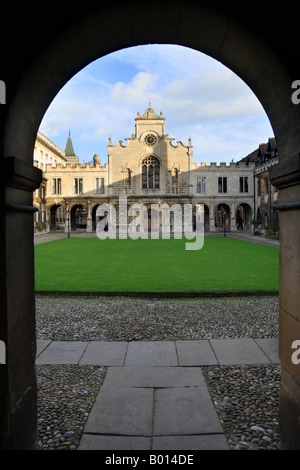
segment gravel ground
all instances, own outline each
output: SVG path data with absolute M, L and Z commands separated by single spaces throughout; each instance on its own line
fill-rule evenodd
M 278 324 L 279 308 L 278 297 L 242 297 L 187 299 L 164 299 L 119 297 L 69 296 L 36 296 L 37 339 L 92 341 L 97 340 L 123 341 L 146 340 L 168 340 L 252 337 L 257 338 L 278 337 Z M 237 450 L 280 449 L 278 422 L 279 391 L 280 385 L 280 366 L 274 365 L 258 366 L 202 367 L 216 409 L 224 429 L 230 448 Z M 106 373 L 105 367 L 47 365 L 38 365 L 37 370 L 38 392 L 38 449 L 77 449 L 78 444 L 87 418 Z
M 231 450 L 280 450 L 278 416 L 280 381 L 280 366 L 275 365 L 251 366 L 209 367 L 202 368 L 211 395 Z
M 100 340 L 115 341 L 150 340 L 182 340 L 243 337 L 262 338 L 278 337 L 278 297 L 210 298 L 194 299 L 165 299 L 117 297 L 84 297 L 78 296 L 68 297 L 62 296 L 55 297 L 37 296 L 36 306 L 37 326 L 37 339 L 92 341 Z
M 105 376 L 105 369 L 91 366 L 65 365 L 38 365 L 36 369 L 37 373 L 38 395 L 38 440 L 37 449 L 46 450 L 76 450 L 78 445 L 87 419 L 98 392 Z

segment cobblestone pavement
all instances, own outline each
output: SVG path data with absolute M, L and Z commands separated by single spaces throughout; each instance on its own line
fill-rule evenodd
M 184 299 L 132 299 L 125 297 L 54 297 L 37 295 L 36 302 L 38 343 L 45 346 L 49 344 L 56 356 L 50 354 L 51 360 L 39 358 L 37 365 L 39 425 L 38 449 L 77 449 L 83 446 L 100 448 L 112 446 L 150 446 L 165 446 L 207 448 L 214 443 L 198 439 L 200 434 L 191 441 L 168 440 L 166 435 L 161 441 L 153 437 L 138 442 L 128 439 L 120 441 L 120 436 L 107 441 L 107 433 L 85 433 L 87 423 L 110 370 L 120 371 L 120 364 L 128 381 L 133 367 L 123 367 L 121 361 L 112 365 L 111 360 L 119 361 L 126 348 L 146 347 L 147 351 L 137 352 L 135 356 L 140 362 L 151 355 L 148 344 L 160 347 L 167 343 L 168 353 L 155 354 L 156 360 L 171 360 L 170 343 L 176 342 L 177 353 L 183 362 L 174 364 L 166 368 L 198 370 L 209 392 L 213 406 L 222 427 L 215 435 L 225 437 L 228 448 L 235 450 L 280 449 L 278 417 L 280 378 L 280 365 L 273 359 L 266 363 L 258 363 L 251 354 L 247 364 L 235 363 L 242 360 L 243 350 L 251 351 L 264 349 L 270 358 L 274 358 L 274 350 L 265 349 L 269 343 L 278 340 L 278 296 L 268 297 Z M 230 354 L 235 359 L 227 364 L 225 350 L 217 352 L 218 361 L 205 365 L 190 365 L 196 355 L 198 361 L 202 350 L 202 358 L 214 357 L 207 354 L 209 344 L 215 348 L 224 343 L 225 347 L 235 344 Z M 63 359 L 63 351 L 68 349 L 69 344 L 78 359 Z M 174 403 L 181 401 L 178 390 L 173 397 Z M 92 435 L 99 436 L 93 443 L 86 438 Z M 147 392 L 139 400 L 150 400 Z M 215 442 L 213 446 L 225 446 L 224 442 Z M 111 348 L 114 344 L 117 348 L 117 357 Z M 137 360 L 130 354 L 126 360 Z M 165 397 L 161 396 L 159 402 L 161 407 Z M 192 404 L 196 398 L 191 396 Z

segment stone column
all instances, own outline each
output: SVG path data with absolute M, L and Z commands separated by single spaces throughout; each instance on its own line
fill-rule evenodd
M 236 203 L 235 201 L 229 206 L 230 208 L 230 225 L 229 230 L 231 231 L 235 231 L 237 230 L 236 217 Z
M 215 222 L 214 217 L 210 216 L 209 223 L 210 221 L 209 226 L 209 231 L 211 232 L 215 232 L 216 230 L 215 226 Z
M 5 343 L 7 354 L 6 363 L 0 365 L 0 449 L 26 450 L 35 448 L 37 437 L 37 393 L 35 369 L 36 344 L 35 333 L 35 311 L 34 266 L 33 218 L 32 192 L 39 187 L 42 180 L 42 171 L 14 157 L 2 158 L 3 172 L 2 180 L 6 184 L 1 186 L 2 229 L 0 233 L 0 268 L 1 272 L 0 295 L 0 339 Z
M 65 233 L 68 233 L 69 230 L 71 230 L 71 219 L 70 221 L 71 214 L 68 212 L 69 208 L 69 203 L 70 202 L 66 201 L 65 208 Z
M 50 231 L 50 222 L 51 224 L 50 216 L 50 212 L 49 208 L 46 207 L 45 214 L 46 229 L 46 233 L 49 233 Z
M 87 208 L 88 212 L 87 217 L 87 223 L 86 232 L 92 232 L 92 219 L 90 206 L 91 206 L 90 200 L 88 200 L 87 203 Z
M 279 218 L 280 234 L 280 280 L 279 284 L 280 300 L 279 354 L 282 370 L 279 417 L 282 445 L 282 449 L 293 450 L 300 450 L 300 353 L 295 355 L 298 350 L 293 348 L 293 343 L 300 340 L 300 221 L 300 154 L 281 160 L 275 167 L 270 168 L 270 177 L 272 185 L 279 189 L 279 202 L 276 207 L 280 212 Z
M 215 210 L 214 203 L 210 203 L 208 204 L 209 210 L 209 231 L 211 232 L 215 232 Z
M 231 214 L 230 220 L 230 224 L 229 231 L 235 232 L 237 230 L 237 226 L 236 219 L 235 215 L 233 215 Z

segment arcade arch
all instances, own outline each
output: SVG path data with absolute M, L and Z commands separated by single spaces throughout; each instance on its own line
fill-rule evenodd
M 251 229 L 251 220 L 253 219 L 252 214 L 252 210 L 249 204 L 245 203 L 240 203 L 237 208 L 236 211 L 235 218 L 236 216 L 236 223 L 237 229 L 247 229 L 247 230 Z
M 229 205 L 225 203 L 221 203 L 221 204 L 216 205 L 214 211 L 215 223 L 216 231 L 217 231 L 223 230 L 230 231 L 231 227 L 231 210 Z
M 66 211 L 65 207 L 61 204 L 53 204 L 50 208 L 49 210 L 50 214 L 49 212 L 48 220 L 50 220 L 50 225 L 49 230 L 52 231 L 56 231 L 61 225 L 61 229 L 64 224 L 65 224 L 66 220 Z
M 86 230 L 87 224 L 87 208 L 83 205 L 80 203 L 75 203 L 70 209 L 70 218 L 71 230 L 74 231 L 82 229 Z

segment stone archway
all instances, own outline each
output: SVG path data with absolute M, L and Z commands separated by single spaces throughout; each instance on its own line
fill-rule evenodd
M 161 231 L 160 230 L 162 221 L 162 217 L 161 212 L 155 208 L 151 207 L 147 210 L 147 228 L 149 232 L 157 234 Z
M 269 224 L 269 216 L 268 212 L 264 211 L 263 220 L 263 229 L 266 231 L 268 231 L 270 227 Z
M 155 42 L 185 45 L 205 53 L 222 62 L 247 83 L 262 104 L 270 120 L 278 145 L 280 163 L 270 171 L 272 184 L 280 190 L 280 201 L 277 208 L 280 212 L 281 242 L 280 267 L 280 303 L 281 307 L 280 356 L 282 367 L 282 383 L 280 412 L 282 439 L 284 448 L 300 449 L 300 392 L 300 370 L 291 361 L 291 345 L 293 340 L 300 339 L 299 248 L 300 241 L 299 210 L 300 135 L 298 131 L 300 122 L 300 109 L 291 102 L 291 84 L 300 76 L 295 63 L 297 36 L 287 41 L 289 52 L 272 37 L 261 37 L 260 14 L 257 22 L 248 3 L 246 9 L 249 15 L 249 20 L 235 12 L 231 3 L 210 9 L 202 5 L 168 0 L 156 3 L 149 9 L 148 4 L 125 1 L 111 6 L 100 0 L 97 5 L 90 2 L 68 9 L 68 2 L 63 3 L 68 12 L 67 20 L 53 29 L 52 38 L 36 36 L 36 29 L 23 22 L 23 11 L 3 13 L 3 36 L 8 38 L 0 60 L 3 77 L 7 82 L 6 106 L 1 109 L 0 132 L 5 175 L 1 196 L 5 216 L 1 247 L 1 267 L 5 282 L 2 286 L 0 317 L 1 335 L 7 346 L 9 362 L 1 371 L 0 411 L 1 419 L 0 448 L 21 449 L 34 447 L 36 439 L 36 413 L 34 299 L 34 265 L 32 235 L 32 191 L 39 187 L 42 177 L 41 172 L 32 166 L 33 147 L 39 124 L 49 104 L 65 83 L 78 71 L 92 61 L 108 53 L 125 47 Z M 29 20 L 31 12 L 38 23 L 45 17 L 57 18 L 56 2 L 46 6 L 39 4 L 37 10 L 26 12 Z M 282 23 L 285 15 L 288 34 L 292 34 L 290 10 L 288 2 L 275 12 Z M 15 285 L 20 288 L 15 296 Z M 15 35 L 11 41 L 11 29 Z
M 204 231 L 209 231 L 210 229 L 210 209 L 208 205 L 200 202 L 197 202 L 197 204 L 203 204 L 204 208 Z M 193 209 L 193 225 L 195 229 L 195 206 Z
M 230 231 L 231 227 L 231 222 L 230 224 L 231 216 L 231 211 L 229 205 L 225 203 L 221 203 L 216 206 L 214 210 L 215 224 L 216 231 Z
M 204 205 L 204 229 L 205 231 L 209 231 L 210 215 L 209 206 L 205 204 Z
M 257 228 L 261 229 L 262 219 L 261 211 L 259 207 L 257 210 L 257 218 L 256 216 L 257 224 Z
M 252 210 L 249 204 L 245 203 L 240 203 L 242 204 L 239 204 L 236 210 L 236 221 L 237 229 L 241 229 L 242 230 L 244 229 L 249 230 L 251 227 L 251 216 Z
M 66 212 L 64 207 L 60 204 L 55 204 L 50 207 L 49 227 L 50 231 L 56 231 L 58 223 L 65 225 L 66 216 Z
M 91 212 L 92 222 L 92 231 L 96 231 L 98 223 L 102 220 L 109 214 L 105 210 L 102 216 L 97 215 L 97 210 L 100 205 L 103 204 L 103 202 L 99 202 L 94 205 Z M 114 208 L 116 209 L 115 205 Z M 109 204 L 107 203 L 105 203 L 105 204 Z
M 100 205 L 98 204 L 96 204 L 92 209 L 92 231 L 96 231 L 96 228 L 98 223 L 100 219 L 96 214 L 98 206 Z
M 71 230 L 74 231 L 82 229 L 86 230 L 87 224 L 87 209 L 80 203 L 76 203 L 78 204 L 73 205 L 70 211 L 70 218 Z

